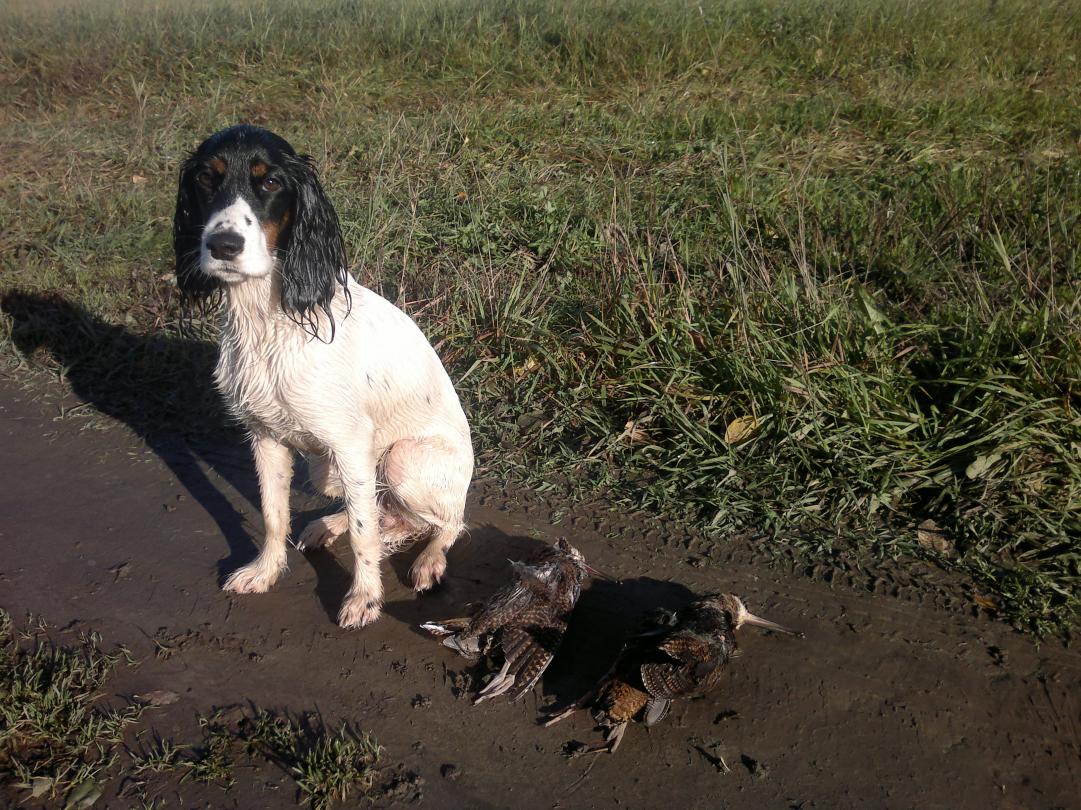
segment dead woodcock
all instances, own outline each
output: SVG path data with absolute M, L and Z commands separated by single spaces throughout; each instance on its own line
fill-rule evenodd
M 606 731 L 605 743 L 572 751 L 574 755 L 602 751 L 615 752 L 630 721 L 639 719 L 647 726 L 655 725 L 665 717 L 673 699 L 700 696 L 718 684 L 728 661 L 737 654 L 736 632 L 744 623 L 792 635 L 801 634 L 751 614 L 739 598 L 731 594 L 705 596 L 679 611 L 661 610 L 646 617 L 637 632 L 627 639 L 615 663 L 592 691 L 566 709 L 548 717 L 543 724 L 549 726 L 584 708 L 591 707 L 595 721 Z
M 475 703 L 504 694 L 512 701 L 522 697 L 535 685 L 548 666 L 565 633 L 568 619 L 580 595 L 583 581 L 588 575 L 602 576 L 586 564 L 584 556 L 564 538 L 559 538 L 555 544 L 544 548 L 527 563 L 512 561 L 513 581 L 495 593 L 469 617 L 422 624 L 422 628 L 438 636 L 445 636 L 442 643 L 468 659 L 475 660 L 485 653 L 493 640 L 501 649 L 504 661 L 502 668 L 477 696 Z

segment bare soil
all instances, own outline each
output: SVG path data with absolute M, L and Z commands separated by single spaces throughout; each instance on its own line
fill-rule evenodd
M 829 582 L 765 562 L 766 554 L 737 540 L 716 548 L 593 508 L 573 509 L 559 526 L 550 521 L 557 504 L 486 481 L 477 483 L 468 516 L 472 530 L 452 551 L 446 585 L 418 599 L 408 586 L 409 551 L 385 564 L 387 610 L 376 626 L 342 631 L 333 620 L 350 579 L 345 548 L 291 555 L 291 569 L 270 594 L 235 598 L 218 590 L 222 576 L 254 555 L 261 526 L 252 464 L 239 437 L 202 445 L 103 419 L 56 418 L 76 403 L 0 379 L 0 604 L 18 618 L 30 611 L 57 625 L 97 630 L 108 644 L 127 644 L 142 663 L 118 669 L 109 686 L 118 699 L 158 689 L 177 691 L 179 702 L 145 712 L 136 746 L 155 735 L 178 742 L 198 742 L 198 718 L 222 707 L 262 708 L 298 716 L 315 711 L 329 724 L 346 721 L 373 734 L 386 751 L 379 807 L 413 803 L 432 808 L 716 808 L 1042 808 L 1081 807 L 1081 656 L 1057 643 L 1036 644 L 958 598 L 932 598 L 906 574 L 849 575 Z M 705 698 L 676 705 L 666 721 L 653 729 L 631 728 L 617 754 L 569 761 L 561 753 L 567 741 L 598 739 L 585 714 L 548 730 L 535 724 L 539 705 L 571 700 L 591 685 L 640 611 L 661 604 L 680 605 L 695 591 L 735 591 L 756 612 L 805 632 L 805 640 L 749 632 L 723 688 Z M 622 579 L 617 583 L 596 582 L 584 594 L 564 646 L 536 694 L 518 705 L 495 701 L 474 708 L 463 689 L 476 672 L 416 628 L 420 621 L 454 615 L 504 582 L 512 560 L 561 534 L 568 535 L 594 565 Z M 292 779 L 271 765 L 241 768 L 233 789 L 167 781 L 154 789 L 168 806 L 269 808 L 297 806 Z M 304 487 L 302 473 L 294 484 L 295 530 L 327 507 Z M 123 778 L 117 779 L 97 806 L 127 807 Z M 26 794 L 8 793 L 2 801 L 16 803 Z

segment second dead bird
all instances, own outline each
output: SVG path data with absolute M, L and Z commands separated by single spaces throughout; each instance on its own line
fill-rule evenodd
M 638 718 L 648 727 L 660 722 L 666 715 L 673 699 L 699 696 L 717 685 L 727 662 L 738 653 L 734 634 L 744 623 L 792 635 L 802 634 L 751 614 L 735 594 L 704 596 L 679 612 L 664 610 L 648 615 L 638 631 L 628 639 L 613 666 L 592 691 L 563 711 L 551 715 L 542 724 L 549 726 L 587 707 L 592 708 L 595 720 L 606 732 L 604 744 L 573 749 L 571 755 L 616 750 L 629 723 Z
M 588 575 L 603 576 L 586 564 L 584 556 L 564 538 L 559 538 L 554 545 L 546 547 L 527 563 L 512 562 L 514 581 L 491 596 L 472 617 L 425 623 L 420 627 L 438 636 L 444 636 L 443 643 L 469 660 L 477 660 L 486 650 L 487 645 L 493 638 L 501 649 L 504 660 L 502 668 L 477 696 L 475 704 L 506 693 L 511 702 L 521 697 L 534 686 L 550 663 L 566 631 L 567 621 L 580 595 L 582 583 Z

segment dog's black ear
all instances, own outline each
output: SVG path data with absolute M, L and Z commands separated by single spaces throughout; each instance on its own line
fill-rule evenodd
M 289 162 L 289 174 L 295 189 L 295 204 L 289 237 L 281 267 L 282 279 L 281 302 L 285 313 L 318 337 L 320 317 L 317 308 L 327 316 L 331 332 L 327 339 L 333 340 L 334 320 L 330 306 L 339 285 L 347 290 L 348 278 L 343 240 L 337 215 L 318 179 L 309 156 L 299 156 Z
M 200 265 L 200 248 L 204 219 L 200 203 L 194 188 L 196 166 L 191 159 L 181 167 L 174 218 L 173 239 L 177 285 L 184 299 L 190 302 L 201 303 L 220 288 L 220 281 L 202 272 Z

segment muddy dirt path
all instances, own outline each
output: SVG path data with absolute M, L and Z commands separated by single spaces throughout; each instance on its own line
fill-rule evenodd
M 559 527 L 550 525 L 548 505 L 525 494 L 509 497 L 490 483 L 477 486 L 468 516 L 474 530 L 450 554 L 449 580 L 438 592 L 416 599 L 406 583 L 409 551 L 386 566 L 387 606 L 383 620 L 361 631 L 342 631 L 332 621 L 349 582 L 344 549 L 289 556 L 291 569 L 271 594 L 231 598 L 217 588 L 222 575 L 255 553 L 251 538 L 261 528 L 249 455 L 238 445 L 198 447 L 166 438 L 148 443 L 120 424 L 98 427 L 79 419 L 56 420 L 59 403 L 28 395 L 10 381 L 0 380 L 0 603 L 18 619 L 29 610 L 54 624 L 96 629 L 108 644 L 126 643 L 143 661 L 137 668 L 120 668 L 109 687 L 119 696 L 166 688 L 180 694 L 178 704 L 146 712 L 142 726 L 177 741 L 198 741 L 197 718 L 217 707 L 237 705 L 300 713 L 317 709 L 331 724 L 345 719 L 376 735 L 392 773 L 411 775 L 380 806 L 418 801 L 425 807 L 607 808 L 1081 807 L 1081 655 L 1051 642 L 1038 647 L 999 623 L 902 594 L 889 596 L 825 584 L 757 564 L 751 551 L 720 565 L 701 565 L 689 551 L 630 525 L 617 532 L 594 514 L 574 511 Z M 687 600 L 687 589 L 736 591 L 756 612 L 807 632 L 802 641 L 750 632 L 723 688 L 704 699 L 676 705 L 660 727 L 631 727 L 617 755 L 600 757 L 584 780 L 585 763 L 560 756 L 565 742 L 597 738 L 584 714 L 550 730 L 535 725 L 538 702 L 569 700 L 590 686 L 639 609 Z M 489 703 L 475 708 L 455 690 L 463 663 L 414 628 L 421 620 L 451 615 L 504 582 L 512 559 L 567 533 L 593 563 L 624 581 L 596 584 L 584 595 L 563 649 L 536 695 L 519 704 Z M 161 789 L 168 806 L 296 807 L 291 779 L 269 768 L 241 771 L 232 791 L 186 783 Z M 321 506 L 297 478 L 294 497 L 298 528 Z M 722 773 L 698 748 L 725 759 L 732 772 Z M 156 640 L 173 648 L 167 658 L 155 656 Z M 108 793 L 99 806 L 128 806 Z

